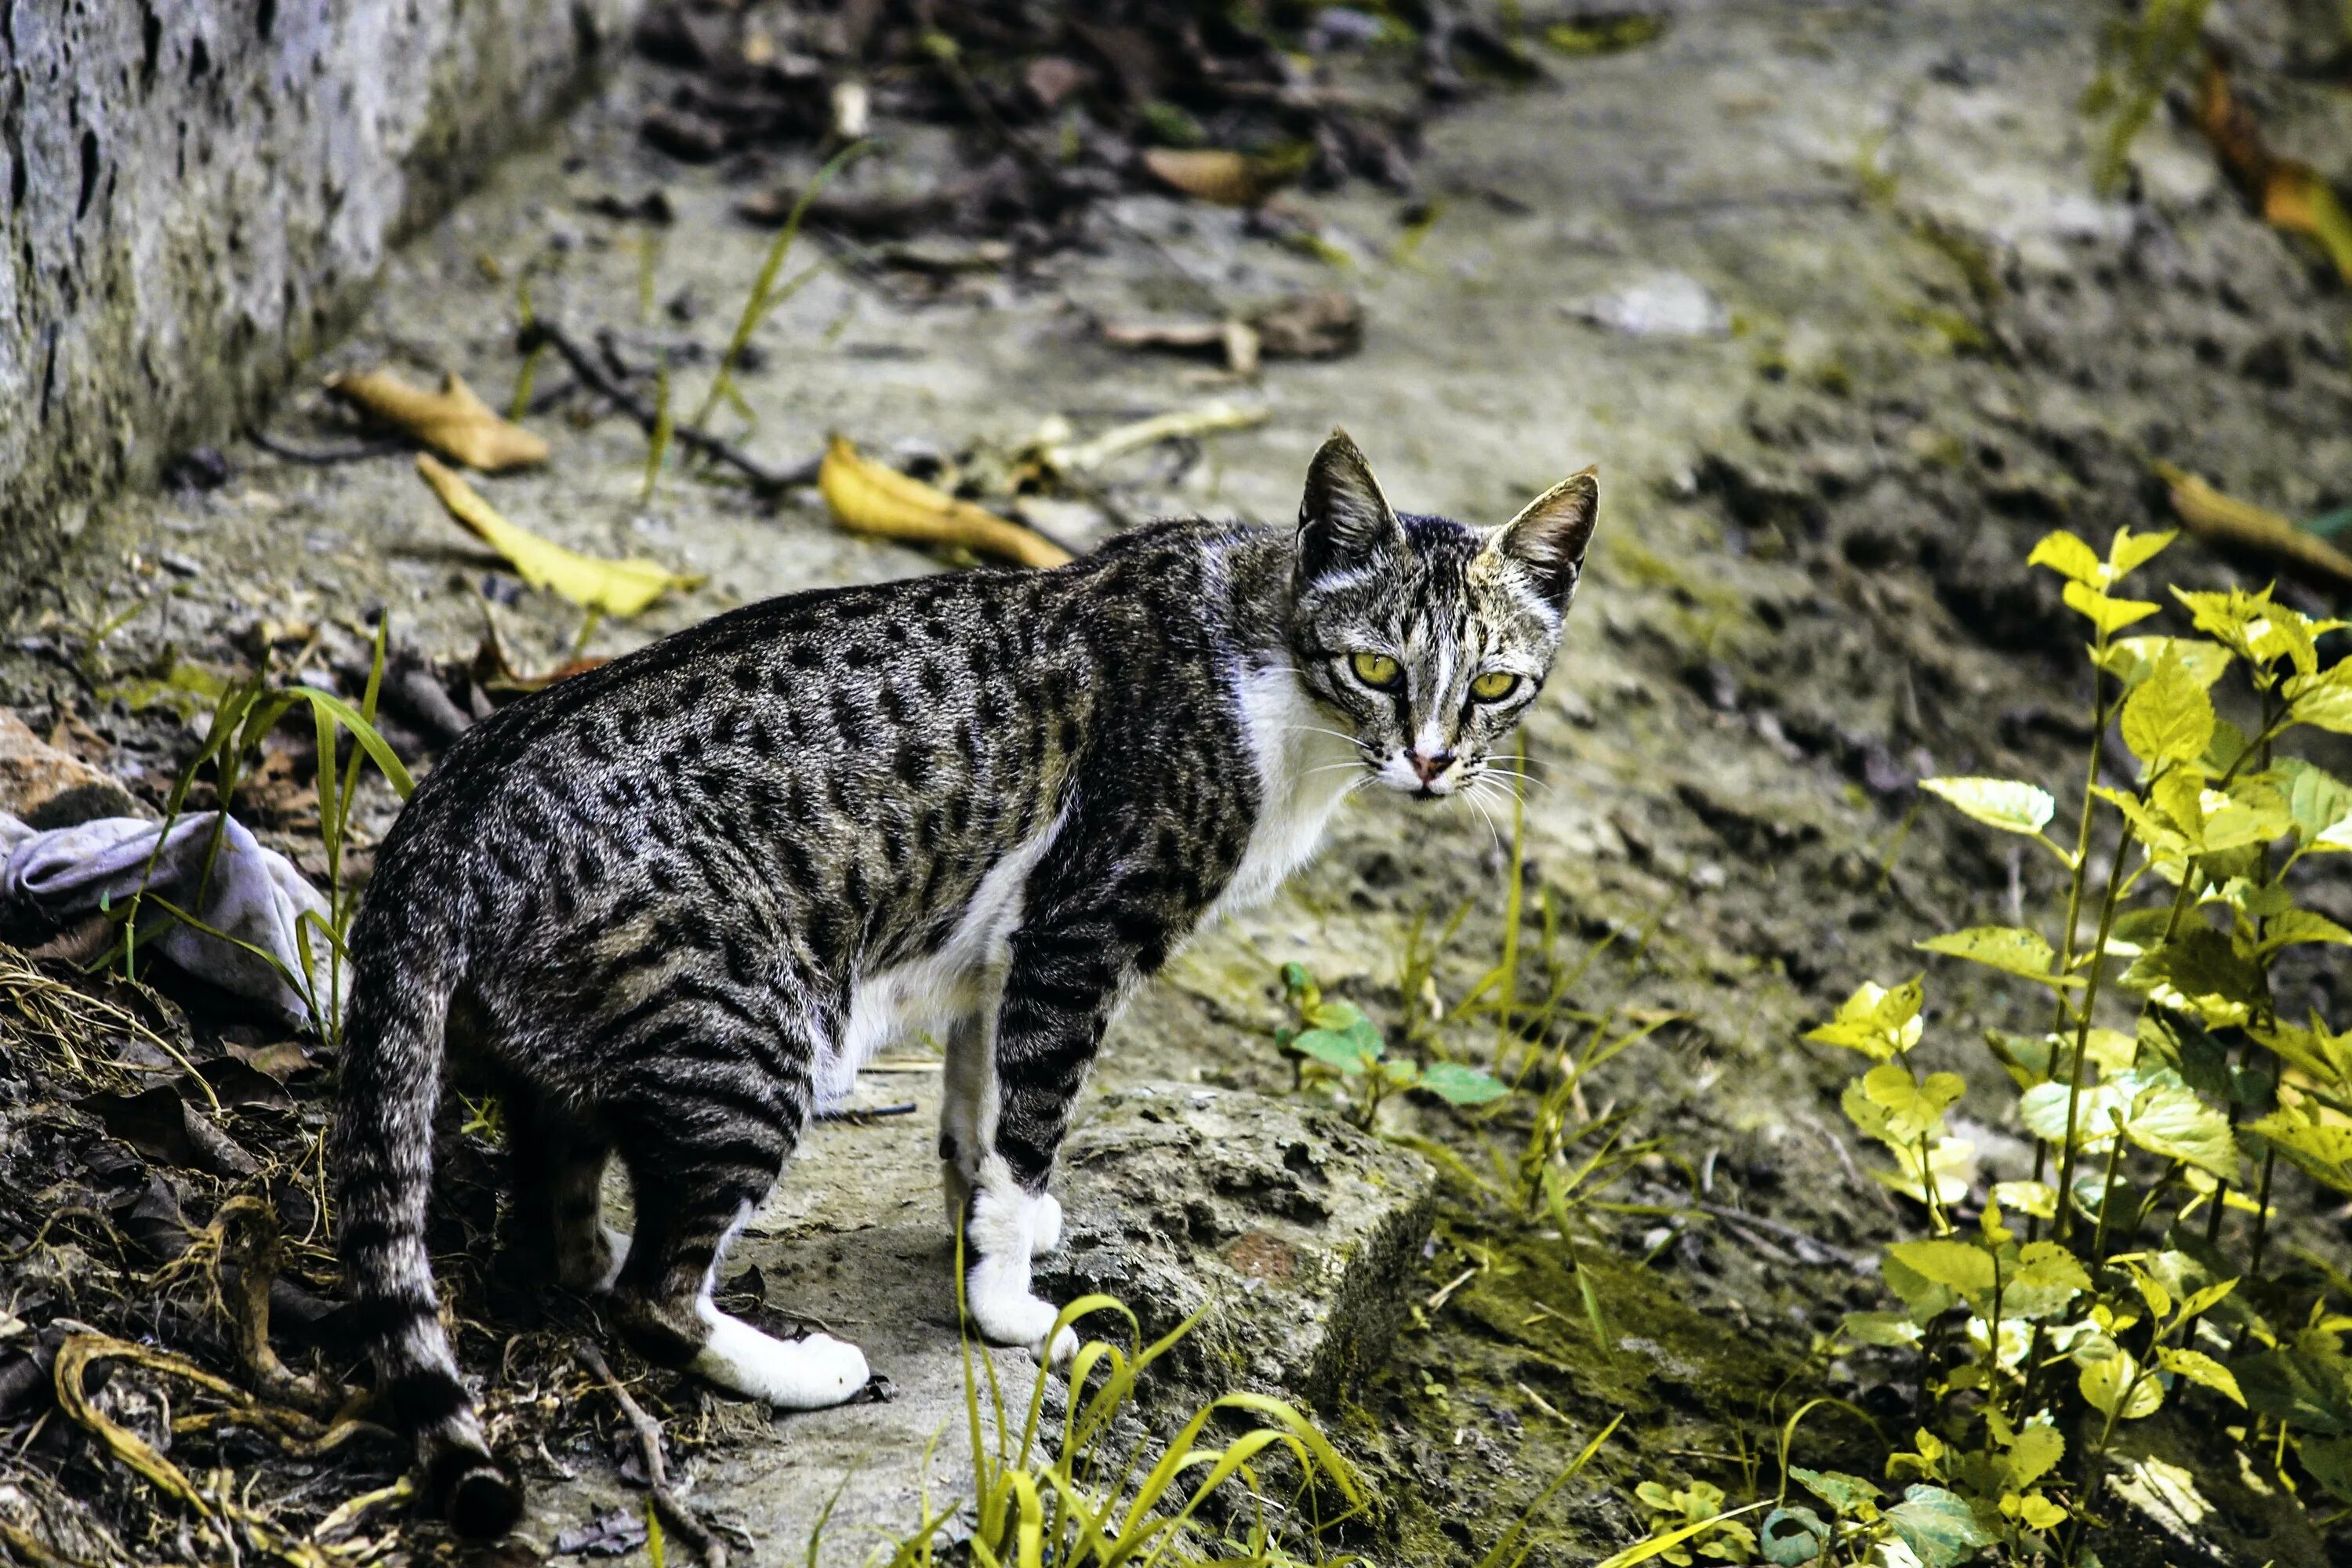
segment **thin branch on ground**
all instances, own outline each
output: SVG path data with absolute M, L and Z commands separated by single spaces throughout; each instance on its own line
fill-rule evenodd
M 606 1389 L 633 1429 L 638 1442 L 650 1496 L 665 1524 L 685 1541 L 709 1568 L 727 1568 L 729 1552 L 709 1527 L 671 1491 L 667 1478 L 660 1424 L 648 1415 L 613 1373 L 598 1347 L 585 1340 L 575 1342 L 572 1351 L 578 1364 Z
M 413 443 L 400 439 L 364 441 L 347 447 L 323 449 L 309 448 L 289 445 L 272 436 L 257 422 L 247 426 L 244 435 L 257 447 L 285 461 L 315 466 L 332 466 L 398 454 L 413 449 Z
M 655 405 L 616 379 L 597 359 L 562 328 L 542 318 L 522 327 L 517 336 L 517 347 L 525 353 L 542 344 L 556 349 L 581 382 L 635 420 L 650 436 L 660 419 Z M 769 496 L 814 482 L 821 458 L 814 456 L 789 468 L 772 468 L 731 443 L 692 425 L 673 425 L 669 438 L 690 449 L 734 468 L 750 479 L 756 489 Z

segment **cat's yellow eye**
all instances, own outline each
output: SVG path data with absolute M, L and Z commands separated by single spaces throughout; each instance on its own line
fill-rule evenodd
M 1350 667 L 1355 677 L 1366 685 L 1377 689 L 1391 689 L 1402 683 L 1402 672 L 1397 660 L 1386 655 L 1369 651 L 1359 651 L 1350 657 Z
M 1478 676 L 1471 682 L 1470 690 L 1473 697 L 1478 700 L 1490 703 L 1501 701 L 1515 693 L 1522 677 L 1507 671 L 1488 671 Z

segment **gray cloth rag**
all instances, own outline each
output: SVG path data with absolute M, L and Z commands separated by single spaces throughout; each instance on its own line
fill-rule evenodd
M 331 947 L 320 931 L 297 925 L 306 910 L 325 921 L 331 913 L 326 900 L 283 855 L 265 847 L 235 818 L 226 819 L 208 884 L 203 879 L 218 812 L 185 816 L 175 821 L 149 877 L 147 865 L 163 825 L 133 817 L 104 817 L 58 829 L 36 830 L 11 815 L 0 812 L 0 901 L 15 901 L 63 922 L 109 908 L 118 909 L 142 887 L 208 925 L 274 956 L 297 981 L 290 986 L 276 966 L 251 952 L 174 921 L 159 941 L 162 952 L 179 967 L 226 990 L 268 1004 L 298 1026 L 314 1022 L 300 988 L 305 972 L 297 942 L 307 941 L 320 991 L 328 994 Z M 191 907 L 202 884 L 203 907 Z

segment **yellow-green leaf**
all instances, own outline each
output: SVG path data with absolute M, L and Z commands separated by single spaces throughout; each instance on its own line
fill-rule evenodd
M 1892 989 L 1865 981 L 1841 1005 L 1832 1019 L 1804 1036 L 1809 1041 L 1853 1049 L 1882 1062 L 1916 1044 L 1924 1029 L 1920 1015 L 1924 991 L 1917 978 Z
M 1909 1143 L 1923 1136 L 1940 1136 L 1943 1112 L 1965 1093 L 1965 1082 L 1957 1073 L 1942 1072 L 1930 1075 L 1924 1084 L 1916 1082 L 1906 1068 L 1887 1062 L 1871 1069 L 1862 1079 L 1863 1094 L 1885 1112 L 1883 1129 L 1869 1129 L 1881 1137 Z
M 2030 1530 L 2036 1531 L 2048 1531 L 2070 1517 L 2066 1509 L 2040 1492 L 2031 1492 L 2017 1499 L 2016 1518 Z
M 2296 675 L 2289 679 L 2283 689 L 2290 705 L 2291 717 L 2296 721 L 2340 733 L 2352 733 L 2352 662 L 2339 662 L 2323 673 Z
M 2158 1364 L 2164 1370 L 2192 1383 L 2219 1392 L 2243 1408 L 2246 1403 L 2236 1379 L 2227 1367 L 2205 1353 L 2185 1349 L 2159 1348 L 2157 1352 Z
M 2006 832 L 2038 837 L 2054 815 L 2054 801 L 2049 793 L 2031 784 L 1997 778 L 1955 776 L 1923 779 L 1920 787 L 1946 800 L 1970 818 Z
M 2020 1489 L 2031 1487 L 2054 1468 L 2064 1454 L 2064 1438 L 2054 1426 L 2036 1423 L 2020 1429 L 2004 1459 L 2010 1485 Z
M 2177 531 L 2168 530 L 2151 533 L 2135 533 L 2127 527 L 2120 527 L 2111 541 L 2106 563 L 2110 581 L 2119 579 L 2136 570 L 2167 548 L 2177 537 Z
M 2151 766 L 2166 763 L 2193 761 L 2203 753 L 2214 732 L 2214 710 L 2205 689 L 2188 671 L 2177 654 L 2168 651 L 2125 701 L 2120 725 L 2122 740 L 2137 757 Z
M 2128 1140 L 2151 1152 L 2193 1164 L 2224 1180 L 2235 1181 L 2240 1173 L 2236 1142 L 2224 1114 L 2208 1105 L 2167 1069 L 2151 1074 L 2126 1111 L 2123 1131 Z
M 1969 929 L 1932 938 L 1914 944 L 1922 950 L 1966 959 L 2053 986 L 2071 986 L 2084 984 L 2082 976 L 2059 976 L 2051 973 L 2056 955 L 2050 943 L 2036 932 L 2015 927 L 1987 926 Z
M 2129 1101 L 2125 1089 L 2115 1084 L 2085 1085 L 2074 1106 L 2075 1137 L 2079 1147 L 2086 1152 L 2104 1149 L 2113 1141 L 2116 1128 Z M 2055 1081 L 2034 1086 L 2020 1096 L 2020 1119 L 2036 1137 L 2063 1145 L 2066 1135 L 2070 1089 L 2066 1082 Z
M 2046 567 L 2076 583 L 2096 588 L 2104 586 L 2107 575 L 2101 562 L 2089 544 L 2068 531 L 2053 531 L 2036 543 L 2027 559 L 2028 565 Z
M 698 586 L 703 578 L 677 574 L 648 559 L 614 560 L 590 556 L 551 542 L 508 521 L 476 492 L 464 479 L 428 455 L 418 454 L 415 467 L 455 521 L 506 559 L 530 585 L 552 591 L 578 605 L 620 617 L 637 616 L 668 591 Z
M 2152 603 L 2113 597 L 2083 583 L 2070 581 L 2063 590 L 2062 596 L 2066 605 L 2091 620 L 2100 632 L 2111 635 L 2156 613 L 2159 606 Z
M 2056 1190 L 2046 1182 L 2018 1180 L 1997 1183 L 1992 1189 L 1992 1195 L 1999 1205 L 2046 1221 L 2054 1220 L 2056 1214 Z
M 2012 1281 L 2020 1287 L 2079 1292 L 2090 1289 L 2092 1282 L 2085 1269 L 2068 1249 L 2054 1241 L 2042 1240 L 2026 1243 L 2021 1250 Z
M 2178 658 L 2185 669 L 2200 686 L 2210 689 L 2226 672 L 2234 657 L 2225 646 L 2204 638 L 2143 636 L 2119 638 L 2111 643 L 2099 661 L 2101 667 L 2130 687 L 2143 680 L 2168 652 Z
M 1995 1284 L 1994 1256 L 1981 1247 L 1948 1237 L 1895 1243 L 1886 1251 L 1923 1279 L 1969 1295 L 1990 1295 Z
M 2154 1414 L 2162 1405 L 2163 1388 L 2154 1376 L 2147 1376 L 2130 1353 L 2109 1342 L 2112 1352 L 2081 1365 L 2079 1387 L 2084 1400 L 2102 1414 L 2121 1419 L 2139 1419 Z
M 2178 854 L 2194 844 L 2174 823 L 2139 801 L 2134 795 L 2105 785 L 2093 785 L 2092 794 L 2121 813 L 2130 825 L 2135 837 L 2159 854 Z M 2189 776 L 2182 772 L 2178 775 L 2186 780 Z
M 2280 839 L 2294 830 L 2295 822 L 2284 797 L 2264 779 L 2242 777 L 2232 782 L 2227 794 L 2206 789 L 2200 794 L 2200 805 L 2203 815 L 2201 852 L 2209 854 Z
M 2285 946 L 2310 943 L 2352 945 L 2352 931 L 2330 919 L 2315 911 L 2304 910 L 2292 910 L 2267 920 L 2258 952 L 2269 953 Z
M 2118 981 L 2124 987 L 2146 993 L 2165 1005 L 2193 1014 L 2210 1028 L 2242 1024 L 2252 1013 L 2268 1003 L 2263 973 L 2239 952 L 2227 935 L 2200 924 L 2145 951 Z
M 2321 768 L 2298 759 L 2282 759 L 2273 770 L 2284 779 L 2284 795 L 2299 838 L 2307 848 L 2317 851 L 2352 851 L 2352 790 Z
M 2318 1121 L 2315 1114 L 2299 1105 L 2284 1106 L 2252 1123 L 2251 1129 L 2315 1179 L 2341 1192 L 2352 1193 L 2352 1128 Z

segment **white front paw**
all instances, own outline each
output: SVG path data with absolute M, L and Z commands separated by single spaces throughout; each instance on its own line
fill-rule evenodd
M 984 1339 L 992 1343 L 1025 1348 L 1039 1355 L 1040 1360 L 1056 1368 L 1066 1366 L 1079 1346 L 1076 1333 L 1067 1326 L 1055 1332 L 1058 1309 L 1029 1291 L 1025 1268 L 1017 1282 L 985 1263 L 971 1269 L 967 1283 L 968 1313 Z
M 1042 1194 L 1036 1200 L 1033 1213 L 1030 1254 L 1033 1258 L 1044 1257 L 1056 1249 L 1060 1244 L 1063 1227 L 1063 1209 L 1058 1200 L 1050 1194 Z

